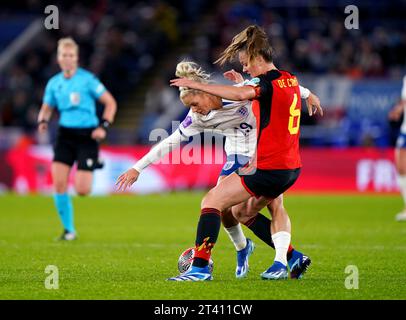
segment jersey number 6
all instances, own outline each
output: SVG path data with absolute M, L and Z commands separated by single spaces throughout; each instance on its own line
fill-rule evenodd
M 298 133 L 299 129 L 300 122 L 301 110 L 296 108 L 298 100 L 297 94 L 295 92 L 293 101 L 290 107 L 290 113 L 288 129 L 291 135 L 294 135 Z

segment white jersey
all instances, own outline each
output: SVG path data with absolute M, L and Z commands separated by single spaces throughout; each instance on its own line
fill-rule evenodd
M 211 110 L 208 115 L 203 115 L 190 111 L 179 127 L 180 132 L 186 139 L 199 133 L 210 134 L 214 133 L 224 135 L 226 139 L 225 142 L 225 152 L 227 155 L 238 154 L 250 157 L 254 154 L 256 146 L 256 120 L 253 114 L 250 101 L 235 102 L 231 101 L 223 100 L 223 108 L 215 110 Z
M 252 157 L 256 149 L 256 136 L 257 132 L 256 125 L 256 119 L 253 113 L 251 105 L 251 101 L 233 101 L 222 99 L 223 106 L 221 109 L 211 110 L 207 115 L 203 115 L 190 111 L 179 126 L 180 127 L 168 137 L 156 145 L 141 159 L 132 167 L 139 172 L 140 172 L 152 163 L 162 158 L 192 136 L 202 133 L 215 133 L 224 135 L 226 137 L 225 144 L 225 154 L 230 155 L 237 154 Z M 300 86 L 301 97 L 307 99 L 310 94 L 309 90 Z M 249 85 L 253 79 L 242 82 L 239 86 L 245 85 Z
M 252 114 L 251 101 L 235 102 L 223 100 L 223 108 L 210 111 L 207 115 L 203 115 L 190 111 L 181 123 L 176 131 L 156 145 L 141 159 L 132 167 L 140 172 L 152 163 L 162 158 L 167 154 L 177 148 L 183 141 L 188 141 L 189 137 L 202 133 L 207 134 L 217 133 L 225 136 L 225 151 L 227 155 L 238 154 L 244 155 L 251 157 L 255 151 L 256 147 L 256 123 L 255 116 Z
M 406 134 L 406 104 L 405 104 L 403 117 L 403 121 L 401 126 L 400 131 L 402 134 Z M 403 79 L 403 85 L 402 89 L 401 98 L 402 100 L 406 101 L 406 75 Z

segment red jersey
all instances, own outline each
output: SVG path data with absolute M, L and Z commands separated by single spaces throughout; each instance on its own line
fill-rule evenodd
M 271 70 L 265 74 L 258 76 L 259 82 L 254 88 L 257 94 L 252 103 L 253 112 L 257 121 L 257 168 L 266 170 L 279 169 L 295 169 L 301 167 L 301 161 L 299 151 L 299 144 L 301 105 L 301 99 L 299 85 L 296 77 L 288 72 L 279 70 Z

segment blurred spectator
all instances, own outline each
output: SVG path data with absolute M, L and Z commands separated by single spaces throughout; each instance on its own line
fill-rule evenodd
M 78 41 L 80 46 L 80 63 L 95 73 L 108 86 L 119 102 L 124 101 L 144 78 L 149 70 L 175 48 L 187 47 L 187 40 L 193 45 L 187 56 L 221 75 L 222 71 L 212 64 L 234 35 L 250 24 L 259 24 L 268 32 L 274 51 L 275 63 L 279 68 L 293 71 L 300 77 L 304 74 L 312 74 L 317 77 L 334 75 L 356 80 L 375 78 L 398 78 L 406 72 L 406 25 L 404 21 L 404 0 L 381 2 L 370 0 L 352 2 L 360 10 L 360 29 L 347 31 L 344 26 L 345 15 L 343 3 L 330 0 L 309 4 L 300 0 L 291 0 L 284 4 L 270 0 L 209 1 L 197 0 L 176 0 L 124 1 L 93 0 L 84 2 L 74 1 L 69 2 L 55 1 L 60 9 L 61 17 L 60 30 L 47 31 L 17 57 L 16 62 L 0 73 L 0 89 L 5 93 L 0 96 L 0 123 L 4 126 L 22 126 L 28 130 L 34 125 L 30 116 L 22 116 L 23 110 L 28 110 L 32 114 L 40 104 L 45 81 L 58 71 L 55 59 L 55 45 L 58 38 L 69 35 Z M 179 104 L 177 93 L 161 80 L 156 80 L 145 101 L 145 117 L 141 122 L 139 141 L 148 143 L 149 129 L 157 127 L 167 129 L 171 120 L 180 120 L 183 108 Z M 360 130 L 372 130 L 373 134 L 364 139 L 356 139 L 355 129 L 345 112 L 333 122 L 350 136 L 341 139 L 337 144 L 370 144 L 377 131 L 374 126 L 357 125 Z M 43 15 L 44 1 L 17 1 L 0 12 L 0 16 L 22 15 L 29 20 L 35 15 Z M 305 125 L 330 127 L 332 122 L 327 119 L 308 119 L 305 115 L 302 120 Z M 11 28 L 3 28 L 3 40 L 11 39 Z M 210 18 L 202 19 L 202 10 L 212 8 Z M 191 34 L 193 39 L 185 39 L 184 34 Z M 171 61 L 170 71 L 178 61 Z M 241 70 L 237 63 L 234 68 Z
M 5 94 L 0 95 L 0 125 L 5 126 L 13 126 L 22 127 L 28 130 L 36 126 L 32 114 L 38 112 L 46 80 L 58 72 L 55 53 L 56 43 L 59 38 L 71 35 L 80 45 L 80 65 L 93 71 L 110 89 L 119 102 L 123 100 L 136 89 L 136 85 L 142 78 L 144 73 L 152 67 L 156 59 L 176 44 L 183 31 L 179 27 L 179 20 L 185 13 L 190 11 L 189 5 L 156 0 L 146 2 L 114 1 L 114 4 L 105 0 L 94 0 L 83 3 L 76 1 L 67 2 L 56 1 L 60 15 L 60 29 L 45 31 L 32 43 L 16 57 L 15 62 L 0 73 L 0 88 Z M 1 12 L 0 16 L 15 17 L 27 21 L 27 26 L 34 16 L 42 15 L 47 2 L 26 0 L 8 6 Z M 201 7 L 203 3 L 194 1 Z M 7 33 L 8 28 L 1 31 Z M 187 27 L 183 22 L 182 26 Z
M 362 77 L 370 77 L 385 76 L 385 69 L 398 68 L 405 68 L 406 56 L 397 53 L 406 51 L 406 29 L 403 18 L 397 9 L 402 7 L 402 0 L 379 4 L 379 10 L 376 2 L 372 1 L 354 2 L 363 14 L 360 30 L 345 30 L 344 25 L 345 14 L 341 19 L 337 19 L 337 11 L 343 12 L 344 8 L 331 1 L 322 6 L 312 5 L 305 5 L 300 1 L 291 1 L 289 6 L 276 5 L 271 1 L 265 1 L 243 0 L 245 1 L 225 2 L 218 6 L 215 29 L 211 32 L 208 38 L 212 52 L 211 56 L 218 56 L 219 47 L 224 48 L 226 44 L 230 42 L 232 35 L 238 32 L 248 25 L 253 23 L 261 25 L 269 33 L 275 52 L 275 59 L 278 67 L 296 70 L 300 72 L 310 72 L 320 74 L 330 73 Z

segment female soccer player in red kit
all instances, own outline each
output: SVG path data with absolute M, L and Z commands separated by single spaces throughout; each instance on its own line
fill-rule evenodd
M 218 237 L 221 222 L 220 217 L 223 210 L 246 200 L 253 196 L 274 199 L 291 187 L 295 182 L 300 174 L 301 162 L 299 152 L 299 133 L 301 106 L 299 85 L 296 77 L 287 71 L 278 70 L 273 63 L 272 52 L 266 33 L 257 26 L 249 26 L 234 37 L 232 42 L 217 62 L 223 64 L 237 55 L 244 71 L 250 75 L 255 85 L 238 87 L 225 85 L 205 84 L 182 78 L 171 80 L 171 86 L 186 87 L 203 91 L 227 99 L 236 101 L 247 100 L 253 100 L 252 106 L 257 122 L 257 147 L 255 159 L 241 172 L 231 174 L 214 188 L 209 191 L 202 201 L 200 218 L 197 229 L 195 256 L 192 267 L 187 273 L 168 279 L 178 281 L 198 281 L 211 280 L 212 276 L 208 268 L 211 251 Z M 290 233 L 282 230 L 273 235 L 276 253 L 274 263 L 265 271 L 260 276 L 265 279 L 287 279 L 286 253 L 290 243 Z

